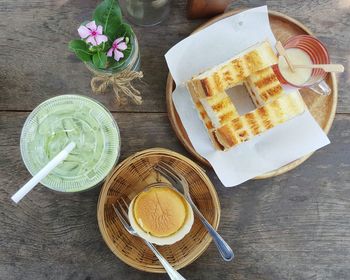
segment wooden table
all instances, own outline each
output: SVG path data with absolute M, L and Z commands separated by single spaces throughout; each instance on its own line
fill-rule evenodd
M 76 93 L 95 97 L 111 110 L 120 127 L 122 138 L 122 159 L 137 151 L 153 147 L 165 147 L 189 156 L 175 136 L 168 121 L 165 103 L 165 88 L 167 68 L 163 55 L 174 44 L 185 37 L 204 20 L 189 21 L 185 17 L 185 0 L 174 1 L 170 16 L 165 22 L 153 28 L 134 27 L 141 46 L 142 66 L 147 84 L 143 88 L 144 104 L 140 106 L 130 105 L 120 108 L 114 104 L 113 95 L 93 96 L 89 84 L 91 76 L 88 70 L 68 51 L 67 42 L 78 35 L 76 29 L 79 23 L 90 18 L 91 13 L 98 1 L 76 0 L 51 0 L 47 1 L 29 0 L 4 1 L 0 0 L 1 27 L 0 110 L 0 216 L 0 279 L 167 279 L 165 275 L 157 275 L 140 272 L 119 261 L 103 242 L 97 225 L 96 210 L 99 188 L 76 194 L 65 194 L 54 192 L 39 186 L 17 206 L 10 202 L 10 196 L 30 177 L 21 159 L 19 144 L 21 128 L 27 116 L 39 103 L 53 96 L 70 93 Z M 189 279 L 350 279 L 350 93 L 350 75 L 347 70 L 339 79 L 339 96 L 337 114 L 329 136 L 333 143 L 317 152 L 301 166 L 286 174 L 270 179 L 247 182 L 235 188 L 224 188 L 212 170 L 207 171 L 216 186 L 222 207 L 222 215 L 219 231 L 234 249 L 237 258 L 231 263 L 222 262 L 213 243 L 200 258 L 180 272 Z M 333 61 L 350 67 L 350 4 L 348 0 L 310 1 L 298 1 L 276 0 L 267 2 L 270 8 L 287 14 L 303 22 L 328 46 Z M 238 5 L 252 6 L 266 1 L 237 1 Z

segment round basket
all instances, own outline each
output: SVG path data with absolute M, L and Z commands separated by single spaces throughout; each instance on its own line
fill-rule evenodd
M 202 169 L 195 163 L 183 156 L 177 153 L 166 149 L 154 148 L 137 153 L 131 156 L 118 165 L 106 180 L 103 186 L 98 200 L 97 215 L 99 227 L 104 240 L 113 253 L 120 259 L 129 265 L 140 270 L 149 272 L 164 273 L 165 271 L 155 256 L 139 237 L 133 236 L 126 231 L 114 212 L 112 205 L 116 203 L 121 197 L 131 201 L 133 197 L 143 190 L 149 185 L 156 182 L 168 182 L 159 173 L 155 172 L 153 168 L 158 162 L 162 161 L 168 163 L 177 172 L 181 173 L 186 179 L 190 187 L 191 196 L 198 208 L 212 226 L 217 230 L 220 218 L 220 205 L 217 194 L 213 185 Z M 211 237 L 206 230 L 196 216 L 190 232 L 181 240 L 171 245 L 157 247 L 161 253 L 175 269 L 183 268 L 198 258 L 206 249 L 211 241 Z

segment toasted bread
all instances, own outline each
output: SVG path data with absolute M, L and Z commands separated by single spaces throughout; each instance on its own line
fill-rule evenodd
M 239 116 L 229 96 L 223 91 L 223 92 L 212 97 L 205 98 L 199 99 L 202 105 L 212 123 L 215 128 L 219 127 L 233 119 Z
M 237 117 L 238 115 L 237 111 L 229 97 L 225 91 L 218 92 L 215 96 L 208 97 L 204 98 L 200 98 L 193 89 L 193 84 L 187 84 L 188 89 L 191 95 L 193 102 L 198 110 L 200 115 L 206 126 L 208 129 L 208 126 L 219 127 L 228 121 L 233 119 Z M 210 120 L 210 123 L 207 121 Z
M 249 93 L 251 98 L 256 106 L 258 107 L 262 106 L 267 103 L 274 100 L 283 94 L 283 89 L 276 75 L 271 67 L 266 68 L 251 74 L 247 79 L 245 83 L 247 89 Z
M 208 130 L 212 130 L 214 127 L 211 121 L 203 107 L 201 103 L 202 102 L 198 102 L 194 105 L 196 105 L 196 108 L 199 114 L 201 119 L 205 125 Z
M 284 93 L 283 95 L 267 104 L 233 120 L 214 131 L 217 141 L 223 146 L 225 150 L 231 148 L 236 145 L 251 139 L 255 136 L 260 134 L 303 113 L 305 109 L 305 105 L 299 91 L 295 91 L 288 94 Z
M 222 94 L 218 94 L 215 98 L 208 98 L 196 101 L 195 106 L 199 114 L 200 118 L 204 124 L 208 132 L 208 134 L 213 144 L 216 149 L 221 149 L 223 148 L 217 140 L 214 131 L 215 127 L 219 127 L 239 116 L 230 99 L 224 91 Z M 208 112 L 209 112 L 211 117 L 209 117 Z
M 199 75 L 195 76 L 189 81 L 187 83 L 189 89 L 199 98 L 211 97 L 227 89 L 239 84 L 242 84 L 246 78 L 255 72 L 263 69 L 277 63 L 277 57 L 273 51 L 269 41 L 265 41 L 260 44 L 255 45 L 227 61 Z
M 274 72 L 271 66 L 277 63 L 277 58 L 270 44 L 266 41 L 246 50 L 235 57 L 201 74 L 194 77 L 187 82 L 187 86 L 198 112 L 208 131 L 208 134 L 215 148 L 219 150 L 226 150 L 251 139 L 255 136 L 291 119 L 305 111 L 305 105 L 298 91 L 293 92 L 289 94 L 284 93 L 283 89 Z M 258 108 L 244 115 L 240 116 L 225 90 L 242 83 L 246 86 L 254 103 Z

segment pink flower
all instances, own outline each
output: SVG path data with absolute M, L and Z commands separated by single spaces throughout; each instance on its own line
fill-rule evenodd
M 87 38 L 85 42 L 90 43 L 94 46 L 100 45 L 103 42 L 109 41 L 108 40 L 107 36 L 103 35 L 102 36 L 103 28 L 101 25 L 97 26 L 96 25 L 95 21 L 91 21 L 84 26 L 83 25 L 78 28 L 78 32 L 81 38 L 83 39 Z
M 117 62 L 118 61 L 125 56 L 124 55 L 124 54 L 121 52 L 127 49 L 127 44 L 123 41 L 124 39 L 124 37 L 119 37 L 121 38 L 117 38 L 113 43 L 112 46 L 107 53 L 107 56 L 110 57 L 111 57 L 114 52 L 114 58 Z

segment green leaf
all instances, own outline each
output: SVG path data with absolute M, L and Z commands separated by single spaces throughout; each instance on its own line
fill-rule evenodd
M 107 58 L 106 54 L 101 52 L 97 52 L 97 53 L 93 55 L 92 60 L 93 60 L 93 64 L 98 68 L 105 68 L 107 60 Z
M 70 50 L 74 52 L 78 58 L 82 60 L 83 61 L 91 61 L 91 55 L 92 55 L 89 49 L 89 46 L 85 41 L 81 40 L 73 40 L 71 41 L 70 41 L 68 46 Z
M 129 40 L 133 35 L 134 37 L 134 33 L 130 25 L 126 23 L 123 23 L 119 25 L 118 24 L 114 39 L 121 37 L 129 37 Z
M 107 54 L 107 52 L 112 46 L 112 42 L 110 41 L 106 41 L 108 42 L 104 42 L 101 47 L 101 51 L 106 52 Z
M 97 25 L 102 25 L 103 27 L 103 34 L 107 35 L 112 42 L 115 35 L 118 27 L 122 22 L 122 14 L 117 0 L 105 0 L 97 6 L 94 12 L 93 17 Z

